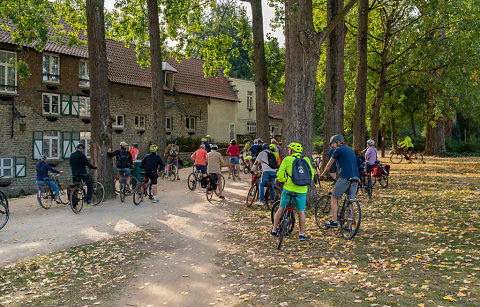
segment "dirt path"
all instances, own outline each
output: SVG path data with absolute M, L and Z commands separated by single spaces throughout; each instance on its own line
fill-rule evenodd
M 211 204 L 207 202 L 204 194 L 199 190 L 192 192 L 188 190 L 185 180 L 190 169 L 184 169 L 180 174 L 183 180 L 174 182 L 161 181 L 159 188 L 160 202 L 155 204 L 148 200 L 137 207 L 129 197 L 124 204 L 118 200 L 106 202 L 98 207 L 86 207 L 78 216 L 62 205 L 55 205 L 49 210 L 39 209 L 34 196 L 12 200 L 10 221 L 0 233 L 0 264 L 4 265 L 37 254 L 43 254 L 73 246 L 108 238 L 115 235 L 143 229 L 152 229 L 155 236 L 152 242 L 152 256 L 144 259 L 134 277 L 118 294 L 118 300 L 111 301 L 111 306 L 188 306 L 229 305 L 234 304 L 234 297 L 228 294 L 228 285 L 224 285 L 222 269 L 216 263 L 215 257 L 222 247 L 229 214 L 227 209 L 239 205 L 248 184 L 246 180 L 233 183 L 228 180 L 226 192 L 227 200 L 221 201 L 215 197 Z

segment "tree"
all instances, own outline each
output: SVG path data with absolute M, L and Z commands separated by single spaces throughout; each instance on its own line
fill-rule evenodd
M 114 176 L 112 163 L 106 163 L 107 159 L 107 150 L 111 148 L 112 136 L 112 131 L 110 113 L 108 83 L 108 69 L 105 36 L 104 9 L 104 0 L 86 0 L 87 31 L 88 37 L 88 45 L 90 69 L 90 83 L 91 123 L 93 158 L 98 167 L 98 179 L 105 187 L 106 197 L 114 197 L 113 176 Z

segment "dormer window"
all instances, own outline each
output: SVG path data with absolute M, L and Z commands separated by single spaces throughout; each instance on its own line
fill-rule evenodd
M 60 81 L 60 63 L 59 56 L 52 55 L 48 54 L 44 54 L 43 57 L 43 81 L 46 82 L 59 83 Z
M 164 71 L 164 84 L 171 90 L 175 89 L 174 88 L 174 76 L 173 72 L 168 71 Z
M 15 68 L 16 58 L 16 52 L 11 52 L 0 50 L 0 92 L 15 93 L 17 92 L 17 73 Z

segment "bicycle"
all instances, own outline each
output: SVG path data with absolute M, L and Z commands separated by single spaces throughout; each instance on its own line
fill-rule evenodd
M 195 190 L 198 183 L 199 181 L 200 183 L 200 178 L 202 175 L 200 171 L 196 169 L 196 167 L 194 164 L 193 168 L 192 173 L 190 173 L 187 179 L 187 183 L 188 187 L 191 191 L 194 191 Z
M 274 186 L 274 196 L 272 200 L 271 198 L 272 190 L 270 180 L 272 179 L 269 179 L 266 184 L 265 193 L 265 197 L 264 201 L 266 205 L 266 208 L 271 208 L 274 202 L 280 199 L 282 189 L 277 185 L 277 181 L 275 179 Z M 259 174 L 255 174 L 253 179 L 252 177 L 253 184 L 249 191 L 247 195 L 247 202 L 246 204 L 249 208 L 259 197 L 260 187 L 260 180 L 261 176 Z
M 176 165 L 173 163 L 172 162 L 168 176 L 168 177 L 172 182 L 176 180 L 178 176 L 178 165 Z
M 395 164 L 399 164 L 404 160 L 402 159 L 409 160 L 408 153 L 404 151 L 401 148 L 401 151 L 396 153 L 392 153 L 390 157 L 390 161 Z M 412 151 L 411 156 L 411 162 L 414 163 L 422 163 L 424 158 L 422 153 L 418 152 L 418 151 L 415 147 Z
M 74 178 L 74 183 L 69 187 L 68 196 L 70 203 L 72 211 L 77 214 L 81 212 L 82 209 L 85 202 L 87 202 L 87 196 L 86 187 L 83 183 L 81 178 L 76 177 L 78 178 Z M 104 191 L 104 186 L 93 177 L 95 176 L 91 176 L 92 180 L 92 205 L 97 206 L 103 201 L 105 192 Z
M 9 219 L 9 212 L 8 197 L 2 192 L 4 191 L 0 191 L 0 230 L 6 225 Z
M 120 195 L 120 198 L 121 202 L 124 202 L 125 198 L 127 195 L 131 195 L 132 193 L 127 190 L 126 177 L 126 172 L 122 172 L 118 174 L 117 173 L 114 180 L 115 188 L 116 192 Z M 130 176 L 130 185 L 131 189 L 135 189 L 138 184 L 138 181 L 135 176 Z M 118 179 L 121 175 L 120 180 L 118 180 Z
M 150 199 L 152 198 L 151 191 L 151 183 L 150 179 L 146 176 L 146 172 L 141 172 L 142 177 L 143 175 L 143 180 L 141 184 L 137 185 L 133 194 L 133 200 L 134 204 L 138 206 L 143 200 L 146 195 L 147 197 L 147 194 Z
M 354 238 L 360 228 L 361 218 L 361 208 L 360 201 L 355 198 L 351 199 L 347 190 L 342 206 L 337 215 L 341 233 L 344 238 L 350 240 Z M 318 227 L 323 230 L 330 228 L 325 225 L 330 219 L 331 199 L 331 192 L 327 195 L 323 195 L 315 205 L 315 220 Z M 350 180 L 351 184 L 355 180 Z
M 238 179 L 238 172 L 236 168 L 234 162 L 234 160 L 231 156 L 229 160 L 229 165 L 231 169 L 231 173 L 233 181 L 236 181 L 234 180 Z
M 244 174 L 247 174 L 251 172 L 251 167 L 250 169 L 249 161 L 245 161 L 242 154 L 242 156 L 240 156 L 240 167 L 242 171 L 243 169 Z
M 47 185 L 41 185 L 37 194 L 37 199 L 40 205 L 45 209 L 49 209 L 52 205 L 55 198 L 55 190 L 47 183 Z M 52 181 L 54 183 L 58 186 L 59 190 L 59 196 L 60 202 L 64 205 L 68 205 L 69 201 L 66 193 L 63 187 L 59 182 L 58 178 L 61 174 L 55 175 L 50 175 L 48 180 Z M 47 200 L 50 198 L 50 201 Z
M 293 232 L 295 224 L 295 217 L 293 209 L 295 202 L 296 194 L 288 191 L 289 201 L 286 207 L 283 211 L 278 225 L 277 232 L 279 238 L 277 246 L 277 250 L 280 250 L 284 238 Z M 272 224 L 274 224 L 274 218 L 276 213 L 279 208 L 280 204 L 280 200 L 277 200 L 273 205 L 271 209 L 271 216 Z
M 374 176 L 373 186 L 374 184 L 375 186 L 377 180 L 382 188 L 387 188 L 389 183 L 389 174 L 390 166 L 388 165 L 378 163 L 376 164 L 381 170 L 381 177 Z
M 374 183 L 372 181 L 371 173 L 367 173 L 366 171 L 362 171 L 361 173 L 360 171 L 359 189 L 363 195 L 367 200 L 371 198 L 373 193 L 373 187 Z M 357 188 L 357 192 L 358 194 L 358 190 Z
M 210 202 L 213 197 L 214 192 L 218 197 L 219 195 L 218 182 L 218 176 L 215 174 L 207 174 L 206 180 L 207 184 L 205 191 L 206 195 L 206 199 Z M 222 174 L 222 184 L 224 187 L 224 179 Z M 215 183 L 211 183 L 214 182 L 215 180 Z M 216 176 L 211 176 L 214 175 Z

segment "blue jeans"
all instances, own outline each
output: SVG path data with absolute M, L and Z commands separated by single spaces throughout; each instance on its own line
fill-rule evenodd
M 271 191 L 270 199 L 273 200 L 275 194 L 274 193 L 274 184 L 276 176 L 276 172 L 272 171 L 266 171 L 262 173 L 262 176 L 260 186 L 260 201 L 263 202 L 265 198 L 264 193 L 264 189 L 266 185 L 268 180 L 270 179 L 270 183 Z
M 55 183 L 50 180 L 46 181 L 46 180 L 42 181 L 36 181 L 38 193 L 40 194 L 40 186 L 50 186 L 55 192 L 55 196 L 58 197 L 59 193 L 59 188 Z

